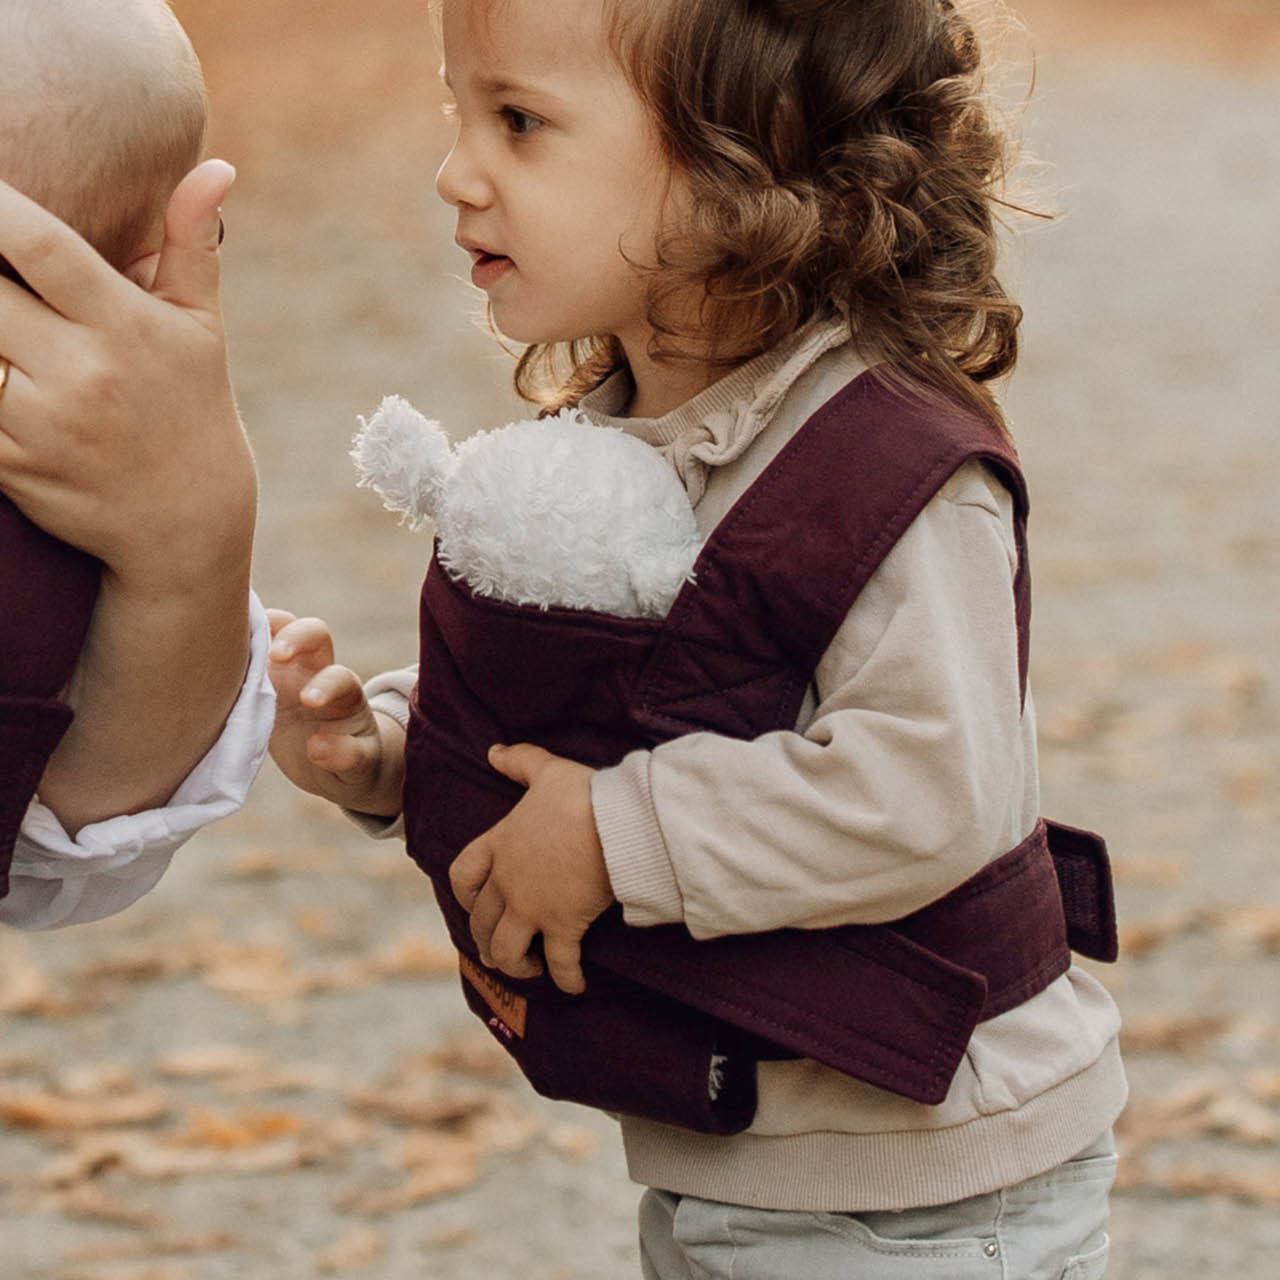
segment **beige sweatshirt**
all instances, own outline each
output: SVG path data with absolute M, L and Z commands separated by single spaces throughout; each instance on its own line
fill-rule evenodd
M 924 509 L 872 577 L 821 660 L 796 728 L 746 742 L 698 732 L 632 755 L 593 778 L 593 805 L 612 885 L 632 924 L 683 922 L 696 937 L 898 919 L 939 897 L 1021 841 L 1040 815 L 1033 702 L 1020 697 L 1012 585 L 1016 561 L 1010 496 L 980 463 L 963 466 Z M 1124 1104 L 1126 1088 L 1117 1048 L 1118 1013 L 1103 987 L 1075 966 L 1030 1002 L 979 1026 L 945 1101 L 936 1107 L 911 1102 L 808 1060 L 759 1064 L 759 1109 L 750 1130 L 731 1138 L 711 1137 L 624 1116 L 621 1121 L 630 1174 L 639 1183 L 712 1199 L 778 1209 L 864 1211 L 943 1203 L 1021 1181 L 1067 1159 L 1109 1127 Z M 806 419 L 864 368 L 837 328 L 814 324 L 775 351 L 751 361 L 660 420 L 615 419 L 630 390 L 619 374 L 581 403 L 591 420 L 621 426 L 663 451 L 686 483 L 700 528 L 707 534 Z M 369 683 L 375 705 L 404 721 L 415 672 L 411 667 Z M 376 834 L 396 834 L 393 826 L 366 824 Z

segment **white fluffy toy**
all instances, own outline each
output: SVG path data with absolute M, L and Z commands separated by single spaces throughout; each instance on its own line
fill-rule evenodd
M 692 569 L 702 543 L 687 495 L 675 473 L 654 448 L 618 429 L 593 425 L 574 409 L 476 434 L 452 446 L 438 423 L 427 419 L 402 397 L 388 396 L 367 423 L 362 417 L 351 453 L 362 487 L 371 487 L 412 529 L 434 520 L 441 565 L 480 594 L 513 603 L 588 609 L 620 616 L 663 618 Z

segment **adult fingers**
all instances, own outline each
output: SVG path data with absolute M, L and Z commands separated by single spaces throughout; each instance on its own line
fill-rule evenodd
M 562 934 L 544 932 L 543 950 L 548 970 L 552 979 L 559 988 L 569 994 L 582 994 L 586 989 L 586 981 L 581 965 L 580 939 Z
M 488 750 L 488 763 L 498 772 L 525 787 L 531 784 L 533 776 L 541 766 L 556 758 L 546 750 L 532 744 L 524 743 L 511 746 L 495 745 Z
M 235 169 L 223 160 L 211 159 L 203 162 L 185 176 L 173 193 L 166 211 L 165 238 L 151 288 L 152 294 L 182 307 L 214 314 L 218 311 L 220 215 L 220 206 L 235 179 Z
M 492 853 L 484 835 L 464 847 L 450 867 L 449 876 L 452 889 L 460 905 L 468 912 L 472 911 L 478 895 L 488 880 L 492 865 Z
M 0 255 L 4 256 L 42 300 L 64 316 L 81 323 L 96 324 L 106 319 L 117 307 L 127 284 L 77 232 L 9 185 L 0 180 Z M 9 343 L 10 336 L 7 332 L 3 340 Z

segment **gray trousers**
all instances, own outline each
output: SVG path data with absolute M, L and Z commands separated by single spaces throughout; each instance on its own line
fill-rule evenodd
M 1117 1163 L 1110 1131 L 1070 1161 L 1015 1186 L 949 1204 L 899 1212 L 839 1213 L 760 1210 L 647 1189 L 640 1204 L 641 1267 L 645 1280 L 1100 1280 L 1106 1270 L 1108 1199 Z

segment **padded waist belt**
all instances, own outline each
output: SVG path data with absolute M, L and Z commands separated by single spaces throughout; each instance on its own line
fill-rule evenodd
M 583 996 L 565 996 L 546 977 L 523 982 L 482 966 L 446 874 L 456 849 L 506 811 L 511 800 L 486 781 L 451 770 L 448 751 L 429 746 L 413 729 L 421 767 L 433 770 L 450 798 L 447 815 L 437 812 L 432 840 L 409 839 L 416 858 L 431 877 L 461 960 L 464 990 L 470 1006 L 505 1043 L 537 1090 L 549 1096 L 714 1133 L 734 1133 L 749 1125 L 756 1106 L 754 1064 L 761 1059 L 807 1056 L 871 1084 L 926 1104 L 942 1102 L 976 1024 L 1009 1010 L 1041 990 L 1069 968 L 1071 946 L 1099 960 L 1115 958 L 1115 925 L 1104 843 L 1089 833 L 1041 821 L 1026 840 L 940 900 L 895 923 L 774 932 L 697 941 L 680 924 L 633 929 L 616 906 L 593 925 L 582 943 L 587 990 Z

